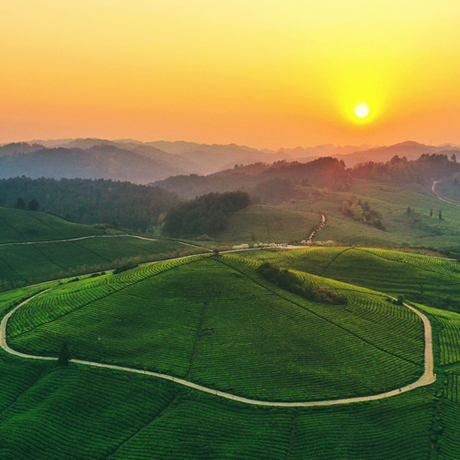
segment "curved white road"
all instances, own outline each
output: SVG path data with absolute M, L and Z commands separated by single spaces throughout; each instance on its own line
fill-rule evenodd
M 280 401 L 265 401 L 247 398 L 210 388 L 176 377 L 151 371 L 147 371 L 126 367 L 81 360 L 72 359 L 71 362 L 94 367 L 105 368 L 128 372 L 143 374 L 171 381 L 190 388 L 207 393 L 243 403 L 262 406 L 279 407 L 304 407 L 329 406 L 385 399 L 394 396 L 425 386 L 429 385 L 435 382 L 432 340 L 432 330 L 430 322 L 426 316 L 416 309 L 406 304 L 403 305 L 412 310 L 422 319 L 424 327 L 425 342 L 424 363 L 424 372 L 420 378 L 414 382 L 406 386 L 375 395 L 340 399 L 317 401 L 284 402 Z M 13 355 L 23 358 L 39 360 L 56 361 L 58 358 L 32 355 L 19 352 L 11 348 L 7 343 L 7 324 L 12 315 L 20 308 L 38 296 L 48 291 L 46 290 L 29 298 L 18 305 L 3 318 L 0 327 L 0 345 L 3 350 Z
M 455 206 L 460 207 L 460 204 L 456 202 L 453 200 L 446 198 L 444 198 L 436 188 L 437 182 L 439 181 L 433 181 L 432 187 L 431 189 L 434 195 L 440 200 L 447 203 Z

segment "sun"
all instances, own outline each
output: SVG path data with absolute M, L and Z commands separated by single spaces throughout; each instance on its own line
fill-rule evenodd
M 355 113 L 357 117 L 361 118 L 365 118 L 369 113 L 369 109 L 367 105 L 365 104 L 359 104 L 355 109 Z

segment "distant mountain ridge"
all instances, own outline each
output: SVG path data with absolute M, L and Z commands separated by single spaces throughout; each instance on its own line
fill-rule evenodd
M 456 146 L 429 146 L 415 142 L 409 141 L 389 146 L 371 147 L 364 144 L 360 146 L 336 146 L 329 144 L 310 147 L 283 148 L 276 150 L 260 149 L 234 144 L 201 144 L 193 142 L 179 141 L 174 142 L 166 141 L 141 142 L 131 139 L 113 140 L 89 138 L 85 139 L 70 139 L 38 140 L 0 145 L 0 179 L 19 176 L 57 178 L 80 178 L 120 180 L 143 184 L 160 181 L 172 176 L 194 174 L 207 175 L 241 166 L 257 163 L 271 164 L 278 161 L 284 161 L 305 163 L 321 157 L 330 156 L 343 160 L 348 168 L 367 161 L 382 162 L 388 161 L 394 156 L 405 157 L 410 160 L 417 159 L 423 154 L 439 153 L 460 154 L 460 148 Z
M 417 160 L 422 154 L 443 153 L 450 152 L 450 154 L 456 153 L 460 153 L 460 148 L 455 146 L 446 145 L 440 146 L 430 146 L 412 141 L 403 142 L 388 146 L 382 146 L 343 155 L 337 155 L 337 158 L 343 159 L 348 167 L 352 167 L 359 163 L 370 161 L 377 162 L 384 162 L 389 161 L 393 156 L 405 157 L 409 160 Z

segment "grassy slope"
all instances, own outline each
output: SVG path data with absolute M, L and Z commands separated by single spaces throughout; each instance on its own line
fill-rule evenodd
M 225 459 L 310 459 L 375 460 L 383 458 L 390 460 L 437 458 L 441 460 L 457 460 L 460 456 L 460 377 L 456 367 L 448 368 L 444 382 L 439 365 L 437 398 L 433 398 L 435 388 L 430 387 L 376 403 L 356 404 L 340 407 L 289 410 L 268 408 L 257 408 L 233 403 L 153 379 L 109 371 L 75 367 L 60 370 L 52 364 L 21 360 L 0 352 L 0 458 L 12 460 L 121 459 Z M 426 308 L 432 319 L 445 322 L 444 328 L 434 327 L 437 356 L 446 356 L 447 362 L 458 362 L 459 358 L 451 355 L 459 349 L 459 342 L 451 333 L 452 328 L 460 331 L 460 315 Z M 6 311 L 22 299 L 33 294 L 38 288 L 0 294 L 0 310 Z
M 337 248 L 313 248 L 284 252 L 274 252 L 268 251 L 248 253 L 244 256 L 264 261 L 269 261 L 281 266 L 292 268 L 314 274 L 373 289 L 395 295 L 402 294 L 408 298 L 417 301 L 422 301 L 433 306 L 448 307 L 449 303 L 445 296 L 451 296 L 454 302 L 460 302 L 460 263 L 453 261 L 407 253 L 377 249 L 335 247 Z
M 453 200 L 460 203 L 460 185 L 455 183 L 453 178 L 441 181 L 437 183 L 437 188 L 441 194 L 445 197 Z
M 0 207 L 0 242 L 5 243 L 31 241 L 41 241 L 62 239 L 93 235 L 100 235 L 106 233 L 102 230 L 91 226 L 69 222 L 58 217 L 42 212 L 34 212 L 9 208 Z
M 339 290 L 350 298 L 347 306 L 327 305 L 307 301 L 267 283 L 254 272 L 255 267 L 234 256 L 203 258 L 156 264 L 120 275 L 69 284 L 34 300 L 14 315 L 8 329 L 13 347 L 35 354 L 56 354 L 62 342 L 67 341 L 75 357 L 103 362 L 121 363 L 132 367 L 147 368 L 191 379 L 212 387 L 260 399 L 279 400 L 325 399 L 381 392 L 413 380 L 420 374 L 423 352 L 423 328 L 418 318 L 404 307 L 393 306 L 377 293 L 304 275 L 306 282 Z
M 355 180 L 350 191 L 340 193 L 324 192 L 321 197 L 313 193 L 308 199 L 296 200 L 277 206 L 253 206 L 231 218 L 229 229 L 219 236 L 220 242 L 225 239 L 250 243 L 261 239 L 277 242 L 299 240 L 305 237 L 309 229 L 318 222 L 316 213 L 311 214 L 310 210 L 324 212 L 328 218 L 327 225 L 315 239 L 323 241 L 331 240 L 337 243 L 349 245 L 396 248 L 407 245 L 422 247 L 454 250 L 460 252 L 460 215 L 457 207 L 439 201 L 431 192 L 429 186 L 423 187 L 417 184 L 402 184 L 382 183 L 366 180 Z M 382 214 L 382 223 L 386 227 L 386 231 L 361 223 L 343 215 L 340 210 L 343 200 L 348 198 L 354 193 L 363 201 L 368 201 L 371 207 Z M 298 220 L 301 215 L 309 217 L 306 225 Z M 438 212 L 441 208 L 443 220 L 439 220 Z M 412 211 L 409 216 L 406 211 L 409 205 Z M 291 223 L 286 223 L 287 215 L 292 219 Z M 428 216 L 433 209 L 433 218 Z
M 99 229 L 85 225 L 72 223 L 46 213 L 34 212 L 5 208 L 0 208 L 0 287 L 7 288 L 20 284 L 28 284 L 53 278 L 57 278 L 72 274 L 86 273 L 109 268 L 122 264 L 126 259 L 135 258 L 139 261 L 153 260 L 159 254 L 184 250 L 184 246 L 170 241 L 145 241 L 127 237 L 107 238 L 93 238 L 76 241 L 15 245 L 7 244 L 28 241 L 42 241 L 66 239 L 90 236 L 101 236 L 107 233 Z
M 432 389 L 428 388 L 376 403 L 358 404 L 342 407 L 307 409 L 286 409 L 258 408 L 234 403 L 179 387 L 171 383 L 144 377 L 109 371 L 71 366 L 67 369 L 58 369 L 54 364 L 20 360 L 0 352 L 0 384 L 3 390 L 0 399 L 0 458 L 12 460 L 120 459 L 224 459 L 327 459 L 334 458 L 360 460 L 386 459 L 397 460 L 429 458 L 435 403 Z M 443 420 L 450 421 L 445 437 L 439 439 L 438 444 L 449 447 L 440 459 L 455 460 L 460 453 L 460 446 L 455 442 L 458 406 L 449 400 L 443 408 Z M 2 311 L 7 311 L 15 302 L 35 292 L 37 288 L 0 295 Z
M 277 243 L 295 241 L 300 241 L 305 238 L 307 238 L 312 227 L 319 223 L 320 219 L 319 215 L 314 212 L 310 212 L 310 208 L 296 211 L 285 209 L 281 206 L 253 205 L 234 214 L 229 218 L 227 229 L 219 234 L 218 240 L 225 242 L 269 243 L 273 242 Z

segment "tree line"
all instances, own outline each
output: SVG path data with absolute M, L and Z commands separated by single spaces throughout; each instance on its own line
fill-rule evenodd
M 200 237 L 207 236 L 211 237 L 215 235 L 226 228 L 228 219 L 233 213 L 246 207 L 251 203 L 248 194 L 244 192 L 227 192 L 225 193 L 211 193 L 180 204 L 169 211 L 165 217 L 163 230 L 165 234 L 174 237 Z
M 89 224 L 105 223 L 137 231 L 146 231 L 153 225 L 157 225 L 168 211 L 180 202 L 176 194 L 156 187 L 137 185 L 127 182 L 99 179 L 95 180 L 87 179 L 63 179 L 59 180 L 45 178 L 33 179 L 22 177 L 0 180 L 0 205 L 33 210 L 41 210 L 56 214 L 69 220 Z

